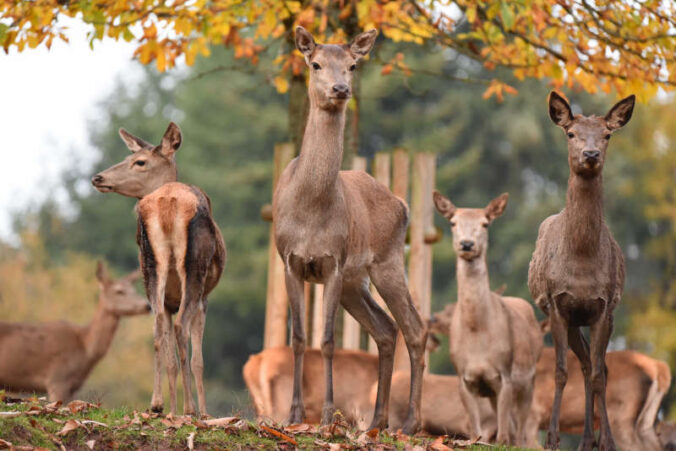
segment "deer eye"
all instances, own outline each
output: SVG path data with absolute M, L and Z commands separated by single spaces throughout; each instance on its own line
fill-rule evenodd
M 456 223 L 452 221 L 451 220 L 450 225 L 451 227 L 455 227 Z
M 314 62 L 312 64 L 313 69 L 316 70 L 320 70 L 321 68 L 321 67 L 318 63 Z
M 486 222 L 487 223 L 482 223 L 482 227 L 487 228 L 488 228 L 489 224 Z
M 611 136 L 610 134 L 606 134 L 604 137 L 605 140 L 609 140 Z
M 572 139 L 573 138 L 575 137 L 574 133 L 570 132 L 568 133 L 567 134 L 568 138 Z
M 145 165 L 146 164 L 145 160 L 138 160 L 134 162 L 134 165 L 136 165 L 141 167 Z
M 350 71 L 354 71 L 356 68 L 356 64 L 352 64 L 349 69 Z
M 115 290 L 115 292 L 117 295 L 121 295 L 125 293 L 125 290 L 121 288 L 119 288 Z

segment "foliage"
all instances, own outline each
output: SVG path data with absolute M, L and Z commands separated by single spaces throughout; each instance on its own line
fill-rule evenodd
M 211 44 L 233 47 L 235 57 L 256 63 L 263 52 L 272 47 L 277 54 L 278 74 L 271 80 L 282 93 L 289 88 L 289 75 L 299 75 L 304 67 L 301 56 L 288 45 L 281 50 L 273 44 L 280 41 L 290 43 L 294 25 L 304 25 L 323 42 L 343 42 L 362 28 L 378 28 L 390 41 L 420 43 L 435 42 L 482 63 L 489 69 L 500 67 L 509 68 L 518 79 L 550 77 L 557 86 L 580 87 L 591 93 L 616 91 L 621 94 L 634 93 L 644 100 L 654 97 L 659 86 L 669 91 L 676 86 L 676 45 L 673 2 L 657 0 L 638 2 L 555 0 L 527 0 L 515 2 L 500 0 L 470 0 L 364 1 L 284 0 L 266 1 L 240 0 L 188 1 L 184 0 L 104 1 L 43 0 L 35 2 L 1 0 L 0 5 L 0 43 L 5 50 L 33 48 L 43 43 L 49 48 L 54 39 L 67 40 L 63 18 L 74 18 L 88 25 L 90 44 L 107 37 L 137 42 L 136 56 L 144 64 L 154 61 L 160 71 L 176 66 L 178 57 L 184 57 L 187 64 L 192 65 L 197 54 L 209 56 Z M 500 100 L 504 92 L 515 93 L 514 89 L 495 78 L 484 92 L 486 96 L 496 95 Z M 411 68 L 399 56 L 385 63 L 383 74 L 395 69 L 410 74 Z

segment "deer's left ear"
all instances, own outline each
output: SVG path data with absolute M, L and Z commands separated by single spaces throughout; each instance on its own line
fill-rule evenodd
M 312 54 L 316 48 L 316 44 L 314 39 L 311 33 L 301 26 L 298 26 L 295 31 L 295 41 L 296 47 L 304 56 L 309 65 L 309 58 Z
M 504 193 L 499 196 L 491 201 L 485 208 L 485 212 L 487 219 L 491 222 L 498 217 L 502 215 L 506 207 L 508 199 L 508 193 Z
M 631 118 L 635 104 L 635 95 L 631 95 L 620 101 L 612 107 L 605 117 L 606 122 L 609 129 L 615 130 L 620 128 L 627 124 Z
M 107 283 L 110 280 L 106 266 L 103 262 L 99 260 L 97 263 L 96 276 L 98 281 L 103 284 Z
M 181 131 L 178 125 L 172 122 L 171 121 L 168 127 L 163 136 L 160 147 L 160 152 L 166 156 L 171 156 L 177 151 L 181 144 L 182 140 L 182 136 Z
M 441 194 L 439 191 L 435 190 L 433 193 L 433 198 L 434 204 L 438 212 L 448 220 L 450 221 L 453 217 L 457 209 L 449 199 Z
M 362 58 L 368 54 L 372 48 L 374 44 L 378 34 L 377 30 L 373 29 L 362 33 L 355 37 L 348 45 L 351 55 L 357 59 Z

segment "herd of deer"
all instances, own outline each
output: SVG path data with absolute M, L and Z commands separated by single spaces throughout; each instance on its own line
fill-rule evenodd
M 244 377 L 259 416 L 276 420 L 330 423 L 337 409 L 362 427 L 400 429 L 411 434 L 422 428 L 434 434 L 453 434 L 525 446 L 538 446 L 538 429 L 548 428 L 545 448 L 558 449 L 560 431 L 583 434 L 580 449 L 637 449 L 661 449 L 655 429 L 657 411 L 672 379 L 668 365 L 633 351 L 606 352 L 613 325 L 613 311 L 621 297 L 624 281 L 624 256 L 604 222 L 602 207 L 602 171 L 610 135 L 631 119 L 635 96 L 620 101 L 604 117 L 573 115 L 568 102 L 552 91 L 549 100 L 549 116 L 567 134 L 570 172 L 565 210 L 543 221 L 529 270 L 528 285 L 535 302 L 549 318 L 538 325 L 532 306 L 524 299 L 504 296 L 490 290 L 487 262 L 488 226 L 505 211 L 508 198 L 506 192 L 482 208 L 458 208 L 438 191 L 434 193 L 434 206 L 450 223 L 457 260 L 458 300 L 425 323 L 411 300 L 404 268 L 404 248 L 408 217 L 407 205 L 364 171 L 341 171 L 346 106 L 351 96 L 352 76 L 358 61 L 369 53 L 377 37 L 375 29 L 361 34 L 347 45 L 317 44 L 310 33 L 298 26 L 295 43 L 310 69 L 309 88 L 310 110 L 300 155 L 290 163 L 279 180 L 273 199 L 274 237 L 285 267 L 286 287 L 292 314 L 292 347 L 269 349 L 251 357 L 244 368 Z M 163 411 L 162 370 L 167 372 L 170 394 L 170 413 L 176 413 L 176 377 L 181 371 L 185 414 L 195 414 L 190 373 L 195 379 L 200 415 L 207 416 L 203 380 L 202 338 L 206 313 L 206 297 L 219 281 L 226 259 L 224 240 L 212 217 L 210 199 L 199 188 L 177 182 L 175 154 L 183 140 L 178 126 L 171 123 L 157 147 L 121 129 L 119 134 L 133 154 L 91 179 L 97 190 L 137 198 L 137 240 L 146 292 L 154 315 L 154 387 L 150 409 Z M 96 273 L 101 287 L 100 306 L 90 326 L 78 327 L 65 322 L 39 325 L 0 323 L 0 385 L 15 391 L 47 391 L 51 400 L 70 398 L 108 348 L 120 316 L 147 312 L 148 305 L 133 289 L 135 274 L 113 281 L 100 263 Z M 358 351 L 334 350 L 335 317 L 339 303 L 355 318 L 377 343 L 378 356 Z M 324 283 L 322 350 L 306 349 L 303 282 Z M 459 376 L 424 375 L 424 354 L 429 332 L 450 336 L 450 356 Z M 410 359 L 410 374 L 393 373 L 396 335 L 401 329 Z M 392 317 L 370 296 L 369 281 L 378 289 Z M 550 328 L 555 348 L 543 348 L 543 334 Z M 589 326 L 589 344 L 579 328 Z M 372 408 L 374 413 L 369 425 L 363 421 Z M 592 431 L 601 429 L 597 441 Z

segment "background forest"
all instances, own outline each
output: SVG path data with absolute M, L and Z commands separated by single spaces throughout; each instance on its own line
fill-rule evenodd
M 209 59 L 198 59 L 193 67 L 162 73 L 143 65 L 144 78 L 135 86 L 119 85 L 100 106 L 102 120 L 90 123 L 91 140 L 99 151 L 94 167 L 63 173 L 62 182 L 70 196 L 66 205 L 51 200 L 28 208 L 14 219 L 19 242 L 0 243 L 0 319 L 15 321 L 38 321 L 59 318 L 84 324 L 96 308 L 95 260 L 106 259 L 118 276 L 137 267 L 134 199 L 95 192 L 88 182 L 92 174 L 124 158 L 128 151 L 116 133 L 120 126 L 152 142 L 158 142 L 170 119 L 179 123 L 185 140 L 177 155 L 180 181 L 197 184 L 211 196 L 215 218 L 223 233 L 230 254 L 223 278 L 210 297 L 204 348 L 209 412 L 218 415 L 248 409 L 248 398 L 240 373 L 247 356 L 262 349 L 269 222 L 261 220 L 260 207 L 271 201 L 272 153 L 274 144 L 288 141 L 288 94 L 280 95 L 264 68 L 273 62 L 262 59 L 256 72 L 234 63 L 231 51 L 218 48 Z M 437 188 L 460 206 L 483 206 L 502 191 L 511 193 L 506 213 L 490 229 L 489 263 L 492 286 L 507 285 L 507 293 L 528 299 L 527 270 L 540 222 L 563 207 L 568 173 L 565 137 L 547 116 L 546 100 L 550 87 L 542 80 L 520 81 L 502 76 L 520 92 L 501 101 L 481 98 L 487 86 L 479 81 L 489 79 L 482 66 L 449 50 L 380 40 L 370 60 L 360 70 L 358 154 L 370 158 L 377 151 L 405 148 L 411 153 L 423 151 L 437 153 Z M 605 170 L 605 216 L 626 257 L 628 275 L 623 301 L 617 313 L 612 348 L 633 348 L 665 360 L 676 370 L 676 185 L 675 118 L 676 102 L 673 97 L 659 96 L 647 104 L 637 104 L 632 121 L 612 138 Z M 112 348 L 81 391 L 79 397 L 145 408 L 151 392 L 152 321 L 148 318 L 124 318 Z M 444 230 L 444 239 L 434 246 L 433 311 L 456 299 L 455 262 L 446 222 L 436 216 L 437 225 Z M 575 112 L 604 114 L 616 100 L 613 96 L 567 91 Z M 389 61 L 399 52 L 405 52 L 408 64 L 442 75 L 431 76 L 416 72 L 407 77 L 397 71 L 383 77 L 381 61 Z M 432 357 L 431 372 L 452 372 L 446 346 Z M 455 81 L 457 77 L 479 82 Z

